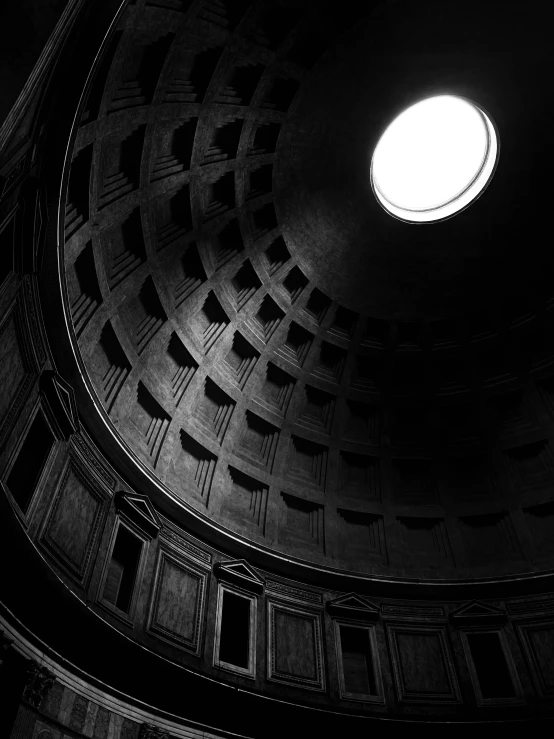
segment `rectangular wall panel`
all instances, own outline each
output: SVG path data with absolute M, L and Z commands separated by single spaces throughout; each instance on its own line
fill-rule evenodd
M 197 654 L 200 649 L 206 587 L 207 573 L 173 556 L 164 550 L 160 550 L 152 599 L 149 631 Z
M 399 702 L 416 703 L 459 703 L 461 699 L 453 662 L 448 644 L 446 626 L 411 626 L 388 623 L 387 629 L 395 682 Z
M 33 377 L 27 370 L 26 365 L 19 338 L 15 314 L 13 310 L 10 315 L 0 327 L 0 387 L 2 391 L 0 395 L 0 442 L 1 442 L 15 418 L 31 384 Z
M 316 690 L 324 690 L 321 626 L 321 617 L 319 613 L 291 607 L 278 603 L 268 602 L 269 626 L 269 642 L 268 679 Z
M 106 495 L 93 479 L 78 467 L 74 460 L 70 459 L 60 477 L 53 503 L 41 536 L 41 543 L 82 585 L 87 578 L 93 553 L 98 541 L 99 530 L 104 519 Z
M 517 626 L 525 654 L 539 695 L 544 698 L 554 698 L 554 622 L 546 622 Z
M 17 390 L 25 375 L 25 370 L 23 358 L 20 350 L 17 333 L 15 319 L 13 312 L 0 329 L 0 381 L 3 391 L 0 395 L 0 422 L 4 415 L 17 394 Z

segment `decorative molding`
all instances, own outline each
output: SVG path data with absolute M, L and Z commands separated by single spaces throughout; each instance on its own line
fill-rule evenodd
M 22 317 L 27 324 L 30 336 L 32 338 L 31 347 L 32 355 L 34 359 L 35 371 L 39 371 L 47 360 L 47 356 L 45 347 L 37 309 L 37 301 L 32 277 L 26 274 L 21 281 L 21 297 L 18 301 Z
M 39 379 L 40 390 L 44 401 L 43 406 L 48 416 L 57 437 L 61 440 L 68 440 L 73 434 L 78 433 L 80 427 L 76 402 L 73 389 L 62 377 L 52 370 L 46 370 L 41 375 Z
M 433 607 L 415 606 L 410 606 L 386 604 L 381 604 L 381 612 L 384 614 L 403 616 L 434 617 L 444 617 L 444 609 L 440 606 Z
M 265 581 L 245 560 L 235 560 L 223 563 L 216 563 L 214 566 L 214 574 L 218 580 L 226 581 L 239 586 L 245 590 L 259 594 L 263 593 Z
M 111 491 L 116 487 L 116 478 L 109 473 L 91 448 L 88 442 L 80 433 L 75 433 L 71 439 L 71 445 L 79 457 L 81 461 L 85 462 L 91 469 L 107 486 Z
M 504 624 L 507 620 L 507 615 L 505 611 L 494 606 L 488 605 L 480 601 L 473 600 L 449 614 L 449 620 L 453 625 L 461 627 L 465 626 L 478 625 L 485 626 L 495 624 Z
M 212 561 L 212 554 L 196 546 L 166 527 L 163 527 L 160 534 L 160 540 L 161 542 L 165 541 L 177 547 L 187 553 L 189 557 L 203 564 L 211 565 Z
M 119 513 L 123 513 L 140 529 L 152 539 L 157 536 L 162 527 L 161 520 L 147 496 L 135 493 L 126 493 L 122 491 L 118 491 L 115 496 L 115 502 L 116 508 Z
M 520 615 L 551 613 L 554 609 L 554 598 L 550 597 L 546 597 L 541 599 L 535 599 L 522 601 L 508 602 L 507 607 L 508 613 L 515 616 Z
M 322 602 L 322 594 L 318 592 L 309 591 L 297 588 L 272 580 L 267 580 L 265 588 L 267 593 L 274 593 L 290 600 L 303 601 L 310 603 L 321 604 Z
M 138 737 L 138 739 L 170 739 L 170 733 L 160 728 L 150 724 L 143 723 L 140 727 Z
M 373 622 L 378 621 L 380 617 L 380 613 L 379 608 L 372 603 L 352 592 L 328 602 L 326 606 L 327 611 L 331 616 L 335 618 L 339 617 L 344 619 L 360 621 Z
M 55 675 L 49 670 L 33 660 L 30 660 L 26 675 L 26 680 L 23 692 L 23 700 L 37 710 L 46 697 L 55 680 Z

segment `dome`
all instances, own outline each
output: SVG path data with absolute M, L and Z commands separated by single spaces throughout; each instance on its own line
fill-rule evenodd
M 380 51 L 371 13 L 339 34 L 321 28 L 309 45 L 302 33 L 272 60 L 227 47 L 223 39 L 197 51 L 194 23 L 178 44 L 155 30 L 156 44 L 138 30 L 121 53 L 138 81 L 103 81 L 99 62 L 81 106 L 69 173 L 64 255 L 65 309 L 74 352 L 98 419 L 146 485 L 164 493 L 165 505 L 266 555 L 337 571 L 390 576 L 399 568 L 385 543 L 385 520 L 395 520 L 407 542 L 429 528 L 428 517 L 443 528 L 452 504 L 477 517 L 490 507 L 502 466 L 513 464 L 507 448 L 502 462 L 491 460 L 489 434 L 506 434 L 492 419 L 525 406 L 525 394 L 503 350 L 503 333 L 488 314 L 493 298 L 515 316 L 527 290 L 515 269 L 491 282 L 487 269 L 502 270 L 495 255 L 501 249 L 506 269 L 511 262 L 499 228 L 512 185 L 506 170 L 499 169 L 492 187 L 454 220 L 418 225 L 391 218 L 378 201 L 399 199 L 416 219 L 462 207 L 486 181 L 497 161 L 497 137 L 489 117 L 469 98 L 445 94 L 424 96 L 402 65 L 377 78 L 372 70 Z M 443 554 L 410 555 L 405 577 L 457 578 L 488 570 L 481 558 L 455 557 L 446 533 Z M 507 148 L 513 140 L 509 98 L 486 75 L 462 76 L 475 100 L 490 102 L 503 115 Z M 160 70 L 154 93 L 147 97 L 141 52 L 146 47 Z M 398 183 L 384 169 L 391 151 L 402 155 Z M 456 487 L 462 465 L 482 497 Z M 421 167 L 450 190 L 419 182 Z M 443 79 L 453 76 L 458 61 L 445 58 Z M 509 558 L 491 569 L 526 568 Z M 212 73 L 196 84 L 196 66 Z M 465 370 L 469 344 L 475 368 Z M 371 185 L 368 181 L 367 152 L 372 152 Z M 312 46 L 319 61 L 303 59 Z M 90 110 L 95 89 L 104 91 Z M 401 135 L 416 128 L 405 145 Z M 465 533 L 465 522 L 449 523 Z M 525 329 L 513 341 L 526 341 Z M 405 106 L 406 94 L 417 101 Z
M 554 437 L 553 255 L 545 246 L 550 149 L 546 24 L 537 23 L 537 9 L 473 0 L 455 8 L 435 0 L 353 3 L 220 0 L 96 0 L 87 7 L 70 4 L 0 134 L 0 313 L 0 471 L 5 560 L 21 551 L 21 571 L 10 567 L 0 594 L 0 643 L 11 656 L 14 739 L 67 728 L 77 736 L 155 739 L 195 733 L 275 737 L 310 718 L 316 731 L 362 732 L 424 721 L 438 730 L 471 722 L 528 721 L 552 711 L 551 695 Z M 26 572 L 34 587 L 21 587 Z

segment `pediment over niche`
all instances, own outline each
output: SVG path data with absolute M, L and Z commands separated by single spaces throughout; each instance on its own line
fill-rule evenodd
M 116 493 L 115 500 L 116 507 L 118 511 L 123 513 L 151 538 L 155 538 L 163 526 L 159 517 L 147 496 L 133 493 L 125 493 L 121 491 Z
M 235 560 L 227 562 L 215 564 L 214 569 L 216 577 L 220 580 L 231 582 L 252 592 L 259 594 L 263 592 L 265 581 L 245 560 Z
M 73 388 L 58 374 L 51 370 L 47 370 L 41 374 L 39 384 L 44 408 L 57 438 L 61 440 L 68 440 L 71 435 L 78 432 L 80 427 L 76 403 Z
M 501 624 L 507 620 L 507 616 L 504 610 L 497 607 L 486 604 L 480 601 L 473 600 L 457 609 L 449 615 L 449 619 L 453 624 L 458 625 Z
M 332 616 L 336 617 L 347 618 L 351 620 L 366 621 L 377 621 L 380 617 L 380 611 L 378 607 L 355 593 L 348 593 L 327 603 L 327 610 Z

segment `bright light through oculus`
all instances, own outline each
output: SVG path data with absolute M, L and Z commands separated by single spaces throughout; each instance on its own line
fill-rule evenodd
M 404 220 L 416 222 L 442 220 L 467 206 L 483 189 L 493 173 L 498 151 L 496 133 L 490 120 L 483 111 L 464 99 L 452 96 L 443 95 L 423 100 L 404 111 L 388 127 L 379 141 L 373 155 L 371 170 L 371 180 L 377 198 L 386 210 Z

